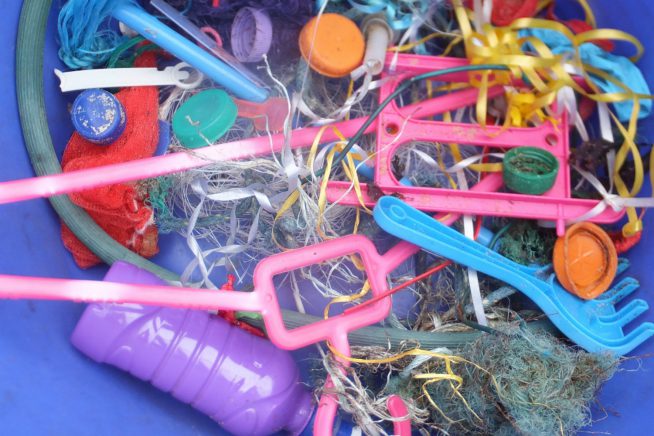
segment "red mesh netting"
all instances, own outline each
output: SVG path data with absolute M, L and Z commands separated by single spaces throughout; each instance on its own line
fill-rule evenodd
M 158 123 L 158 89 L 154 87 L 136 87 L 122 89 L 116 96 L 125 108 L 127 121 L 125 131 L 118 140 L 109 146 L 97 145 L 86 140 L 76 132 L 72 136 L 63 155 L 62 166 L 64 172 L 123 162 L 152 156 L 156 149 L 159 134 Z M 72 202 L 86 210 L 96 223 L 120 244 L 144 257 L 153 257 L 158 251 L 158 232 L 154 222 L 152 210 L 144 204 L 144 200 L 133 183 L 96 188 L 68 195 Z M 84 246 L 62 222 L 62 238 L 65 246 L 73 255 L 80 268 L 88 268 L 101 262 L 89 249 Z M 156 67 L 155 53 L 144 53 L 135 63 L 136 67 Z

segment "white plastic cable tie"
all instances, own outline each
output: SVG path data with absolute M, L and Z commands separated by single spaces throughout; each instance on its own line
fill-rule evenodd
M 62 92 L 68 92 L 88 89 L 103 88 L 120 88 L 140 86 L 176 86 L 183 89 L 192 89 L 198 86 L 203 80 L 203 75 L 188 64 L 181 62 L 176 65 L 160 70 L 156 68 L 123 68 L 97 69 L 63 72 L 57 69 L 53 70 L 60 80 L 60 88 Z
M 642 208 L 654 208 L 654 198 L 648 197 L 623 197 L 606 190 L 602 183 L 591 173 L 584 170 L 576 166 L 572 166 L 576 171 L 592 185 L 603 198 L 595 207 L 577 218 L 570 220 L 570 223 L 588 221 L 599 215 L 608 207 L 617 212 L 627 207 Z
M 557 115 L 560 115 L 563 110 L 567 111 L 577 130 L 583 142 L 589 142 L 589 136 L 583 120 L 578 110 L 576 98 L 574 91 L 571 87 L 565 85 L 557 94 Z

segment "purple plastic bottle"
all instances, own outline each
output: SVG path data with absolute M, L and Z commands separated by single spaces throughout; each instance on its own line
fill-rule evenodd
M 284 429 L 293 434 L 300 434 L 311 418 L 314 407 L 310 392 L 299 381 L 299 371 L 291 355 L 264 339 L 252 335 L 202 311 L 151 307 L 139 305 L 91 304 L 85 310 L 72 335 L 71 341 L 80 351 L 99 362 L 114 365 L 191 405 L 216 421 L 226 430 L 235 435 L 267 435 Z M 116 262 L 104 279 L 111 282 L 150 284 L 164 284 L 159 278 L 130 264 Z

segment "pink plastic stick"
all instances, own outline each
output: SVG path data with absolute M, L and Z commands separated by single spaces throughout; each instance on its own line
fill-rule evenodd
M 387 407 L 391 416 L 395 418 L 408 417 L 408 409 L 403 399 L 397 395 L 390 395 L 387 401 Z M 408 418 L 401 421 L 394 421 L 394 435 L 403 436 L 411 436 L 411 423 Z
M 223 143 L 197 149 L 192 152 L 180 152 L 117 164 L 97 167 L 83 170 L 0 183 L 0 204 L 4 204 L 82 191 L 86 189 L 150 178 L 176 173 L 208 165 L 214 162 L 239 160 L 281 152 L 285 140 L 283 134 L 276 134 L 271 137 L 265 136 L 246 139 L 228 143 Z M 445 95 L 404 107 L 398 111 L 408 117 L 420 118 L 430 116 L 470 105 L 476 101 L 478 91 L 474 89 L 467 89 L 451 94 Z M 318 127 L 295 129 L 291 135 L 290 146 L 294 149 L 310 146 L 320 131 Z M 359 118 L 334 124 L 346 137 L 352 136 L 361 126 L 366 118 Z M 339 139 L 332 129 L 326 129 L 322 137 L 322 143 L 332 142 Z M 491 95 L 496 96 L 503 92 L 502 87 L 495 87 L 490 90 Z M 373 123 L 365 132 L 370 133 L 376 129 Z

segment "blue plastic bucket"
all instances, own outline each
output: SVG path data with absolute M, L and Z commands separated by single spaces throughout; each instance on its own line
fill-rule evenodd
M 152 387 L 118 370 L 91 362 L 70 346 L 69 337 L 83 309 L 81 304 L 33 301 L 0 301 L 0 318 L 2 325 L 0 336 L 0 430 L 4 434 L 128 435 L 173 434 L 178 436 L 222 434 L 215 422 Z M 81 271 L 61 243 L 59 221 L 46 200 L 37 200 L 0 207 L 0 273 L 91 279 L 99 279 L 105 274 L 106 266 Z M 3 2 L 0 26 L 3 37 L 0 47 L 0 90 L 1 100 L 0 143 L 4 154 L 0 160 L 0 181 L 29 177 L 33 174 L 22 139 L 15 95 L 15 41 L 21 2 Z M 594 415 L 598 421 L 588 431 L 627 435 L 649 434 L 651 427 L 648 417 L 654 410 L 651 394 L 654 390 L 654 379 L 648 371 L 654 368 L 652 360 L 644 359 L 638 372 L 619 372 L 603 389 L 599 399 L 605 411 L 595 408 Z M 592 4 L 600 26 L 623 29 L 637 36 L 650 50 L 654 49 L 654 3 L 637 0 L 593 0 Z M 50 16 L 44 71 L 48 117 L 55 146 L 61 152 L 73 130 L 66 109 L 68 102 L 61 94 L 52 71 L 61 65 L 57 58 L 56 31 L 56 9 Z M 648 244 L 654 240 L 654 215 L 648 213 L 645 218 L 645 232 L 642 242 L 628 254 L 632 264 L 629 273 L 641 281 L 639 296 L 654 304 L 654 277 L 650 274 L 654 253 Z M 174 236 L 162 236 L 161 253 L 153 261 L 173 270 L 179 270 L 190 258 L 184 241 Z M 654 55 L 647 51 L 640 65 L 654 90 Z M 654 118 L 644 122 L 639 133 L 650 141 L 654 140 Z M 654 354 L 654 339 L 635 350 L 636 355 Z M 635 321 L 654 320 L 654 309 Z M 626 369 L 638 369 L 637 361 L 628 361 L 622 366 Z M 569 5 L 572 11 L 575 1 L 559 0 Z

